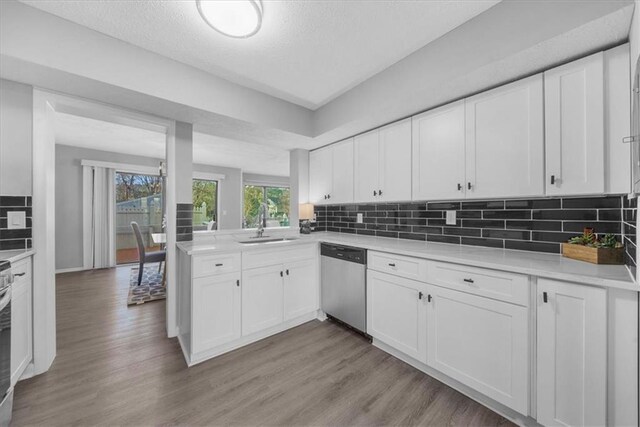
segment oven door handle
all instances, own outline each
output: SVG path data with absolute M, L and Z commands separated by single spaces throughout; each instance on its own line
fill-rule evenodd
M 4 309 L 9 303 L 11 299 L 11 288 L 10 286 L 4 289 L 7 289 L 3 292 L 5 293 L 0 293 L 0 311 Z

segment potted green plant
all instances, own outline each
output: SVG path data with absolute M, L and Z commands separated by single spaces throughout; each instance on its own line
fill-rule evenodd
M 570 258 L 597 264 L 623 264 L 624 256 L 624 249 L 622 243 L 619 242 L 615 234 L 606 234 L 598 238 L 591 228 L 585 228 L 582 235 L 571 238 L 567 243 L 563 243 L 562 248 L 562 252 L 563 256 Z

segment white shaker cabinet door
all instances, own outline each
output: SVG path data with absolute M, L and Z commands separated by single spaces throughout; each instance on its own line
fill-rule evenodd
M 544 130 L 543 107 L 543 78 L 539 74 L 472 97 L 465 100 L 466 140 L 466 197 L 471 198 L 540 196 L 544 194 Z
M 319 290 L 317 266 L 317 259 L 310 259 L 306 260 L 285 264 L 284 297 L 284 321 L 288 320 L 316 311 L 319 305 Z
M 528 414 L 529 402 L 529 343 L 528 308 L 435 286 L 430 285 L 427 290 L 427 364 L 434 368 L 522 414 Z
M 606 426 L 607 354 L 607 335 L 606 290 L 599 288 L 544 279 L 538 279 L 537 292 L 537 421 L 546 426 Z
M 333 153 L 331 147 L 328 147 L 312 151 L 309 156 L 309 193 L 310 202 L 314 204 L 329 204 L 328 197 L 332 191 L 333 167 Z
M 599 194 L 604 192 L 605 188 L 604 100 L 603 51 L 548 71 L 544 73 L 545 89 L 546 176 L 546 194 L 553 195 Z
M 426 286 L 419 282 L 379 272 L 368 270 L 367 275 L 367 331 L 371 336 L 419 361 L 426 363 L 426 308 L 424 302 Z
M 354 199 L 354 145 L 353 138 L 331 145 L 333 159 L 332 164 L 333 169 L 332 174 L 332 190 L 329 194 L 329 198 L 328 203 L 332 204 L 337 203 L 351 203 Z
M 32 358 L 32 316 L 31 275 L 30 272 L 25 276 L 14 283 L 13 288 L 11 304 L 11 325 L 12 329 L 11 334 L 11 349 L 10 353 L 11 375 L 11 385 L 14 386 L 22 375 Z
M 193 279 L 193 297 L 192 304 L 193 310 L 192 339 L 193 353 L 205 351 L 234 340 L 241 337 L 241 294 L 240 271 L 238 273 L 219 275 Z
M 412 193 L 411 189 L 412 183 L 412 140 L 411 119 L 407 119 L 389 125 L 380 129 L 379 134 L 379 181 L 378 196 L 381 201 L 407 201 L 411 200 Z
M 279 324 L 283 322 L 283 293 L 284 267 L 281 265 L 276 265 L 242 271 L 242 335 L 245 336 L 268 328 Z
M 379 200 L 378 192 L 379 188 L 379 131 L 376 130 L 354 137 L 354 200 L 356 203 L 363 202 L 374 202 Z
M 413 177 L 412 181 L 413 191 L 413 200 L 433 200 L 454 199 L 464 197 L 466 188 L 465 171 L 465 108 L 464 101 L 461 101 L 412 117 L 413 144 Z

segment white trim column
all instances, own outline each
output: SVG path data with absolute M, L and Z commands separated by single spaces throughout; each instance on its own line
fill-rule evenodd
M 167 333 L 170 338 L 178 335 L 177 320 L 177 287 L 182 285 L 177 280 L 177 250 L 176 246 L 177 240 L 177 204 L 192 204 L 193 150 L 193 125 L 189 123 L 176 122 L 174 127 L 169 129 L 167 135 L 166 157 L 167 161 L 167 187 L 166 191 L 167 203 L 167 243 L 166 247 L 167 253 L 167 281 L 167 300 L 166 309 Z

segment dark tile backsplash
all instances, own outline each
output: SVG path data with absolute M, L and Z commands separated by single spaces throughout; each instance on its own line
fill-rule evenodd
M 623 241 L 625 245 L 625 264 L 628 266 L 634 278 L 636 274 L 637 259 L 636 258 L 636 248 L 637 202 L 638 198 L 629 199 L 626 195 L 623 199 L 623 206 L 621 214 L 622 218 L 624 240 Z
M 439 242 L 551 253 L 561 253 L 561 243 L 581 233 L 585 227 L 592 227 L 598 234 L 615 233 L 635 256 L 635 207 L 632 211 L 626 205 L 632 202 L 621 196 L 601 197 L 555 198 L 516 200 L 461 201 L 447 202 L 426 202 L 316 206 L 315 211 L 317 219 L 315 230 L 347 233 L 434 242 Z M 445 210 L 456 210 L 456 225 L 446 225 Z M 630 219 L 628 226 L 634 237 L 626 233 L 623 239 L 623 218 Z M 363 213 L 363 223 L 356 223 L 357 213 Z
M 32 196 L 0 196 L 0 250 L 8 250 L 32 248 L 32 200 Z M 7 229 L 7 211 L 26 211 L 26 228 L 22 229 Z
M 193 241 L 193 204 L 177 204 L 176 221 L 176 241 L 180 242 L 183 241 Z

